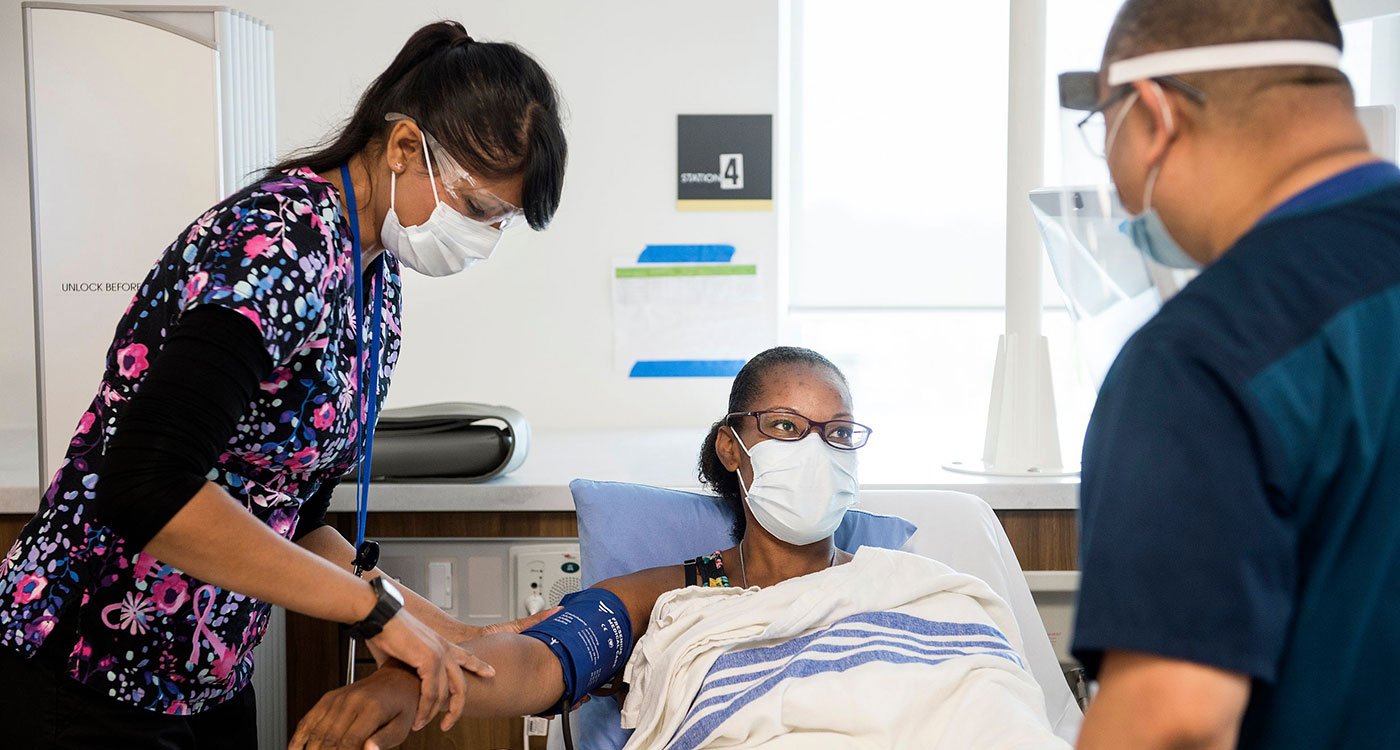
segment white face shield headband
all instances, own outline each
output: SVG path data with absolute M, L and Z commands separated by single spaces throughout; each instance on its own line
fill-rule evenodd
M 1154 52 L 1113 62 L 1104 73 L 1103 82 L 1108 90 L 1108 99 L 1099 100 L 1100 74 L 1096 71 L 1073 71 L 1063 73 L 1058 77 L 1060 104 L 1065 109 L 1096 113 L 1123 99 L 1126 94 L 1114 90 L 1135 81 L 1165 78 L 1196 73 L 1252 68 L 1296 65 L 1340 69 L 1341 51 L 1328 43 L 1300 40 L 1276 40 L 1215 45 Z
M 1168 76 L 1239 69 L 1298 65 L 1340 69 L 1341 50 L 1324 42 L 1300 40 L 1275 40 L 1214 45 L 1156 52 L 1114 62 L 1108 66 L 1105 83 L 1110 89 L 1136 81 Z

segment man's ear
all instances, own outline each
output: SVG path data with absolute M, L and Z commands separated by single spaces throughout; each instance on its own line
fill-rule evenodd
M 1161 85 L 1154 81 L 1146 80 L 1132 83 L 1139 93 L 1139 99 L 1144 111 L 1151 119 L 1151 137 L 1148 147 L 1146 164 L 1157 165 L 1163 157 L 1172 141 L 1180 132 L 1182 122 L 1179 113 L 1173 110 L 1171 99 Z

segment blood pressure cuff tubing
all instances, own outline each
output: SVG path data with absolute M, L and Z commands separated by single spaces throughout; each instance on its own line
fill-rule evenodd
M 569 706 L 575 705 L 589 693 L 605 684 L 622 671 L 631 653 L 633 644 L 631 623 L 627 611 L 619 597 L 606 589 L 590 588 L 565 596 L 559 603 L 564 609 L 538 625 L 525 630 L 521 634 L 542 641 L 561 662 L 564 684 L 564 695 Z

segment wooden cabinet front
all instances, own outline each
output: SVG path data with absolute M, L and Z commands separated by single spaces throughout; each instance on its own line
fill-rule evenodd
M 499 538 L 576 537 L 577 523 L 573 512 L 438 513 L 378 512 L 370 515 L 367 534 L 371 539 L 418 538 Z M 289 737 L 297 722 L 323 694 L 342 685 L 348 642 L 341 626 L 287 613 L 287 689 Z M 1077 568 L 1077 528 L 1074 510 L 1049 511 L 996 511 L 1023 570 L 1072 570 Z M 524 750 L 522 718 L 497 720 L 463 720 L 447 735 L 431 728 L 411 737 L 403 747 L 418 750 L 496 750 L 500 748 Z M 8 514 L 0 517 L 0 549 L 8 549 L 29 517 Z M 354 514 L 333 512 L 327 519 L 349 538 L 354 537 Z M 362 676 L 373 670 L 373 661 L 362 661 L 357 668 Z M 535 738 L 530 745 L 537 750 L 544 747 L 543 738 Z

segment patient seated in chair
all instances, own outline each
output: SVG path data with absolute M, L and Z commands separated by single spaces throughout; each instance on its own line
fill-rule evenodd
M 1026 664 L 1019 631 L 1010 608 L 979 580 L 917 555 L 865 547 L 853 555 L 836 548 L 832 536 L 857 495 L 857 456 L 871 430 L 855 421 L 847 381 L 833 363 L 811 350 L 779 346 L 748 361 L 732 385 L 727 414 L 714 424 L 702 447 L 700 477 L 736 510 L 735 546 L 693 560 L 613 578 L 564 599 L 562 611 L 520 634 L 496 634 L 465 645 L 497 670 L 490 679 L 469 675 L 464 716 L 497 717 L 555 713 L 594 695 L 622 702 L 622 726 L 634 729 L 626 748 L 831 747 L 908 748 L 1067 748 L 1051 730 L 1040 689 Z M 391 663 L 349 687 L 328 693 L 299 724 L 291 747 L 390 747 L 404 740 L 411 727 L 419 691 L 416 674 Z

